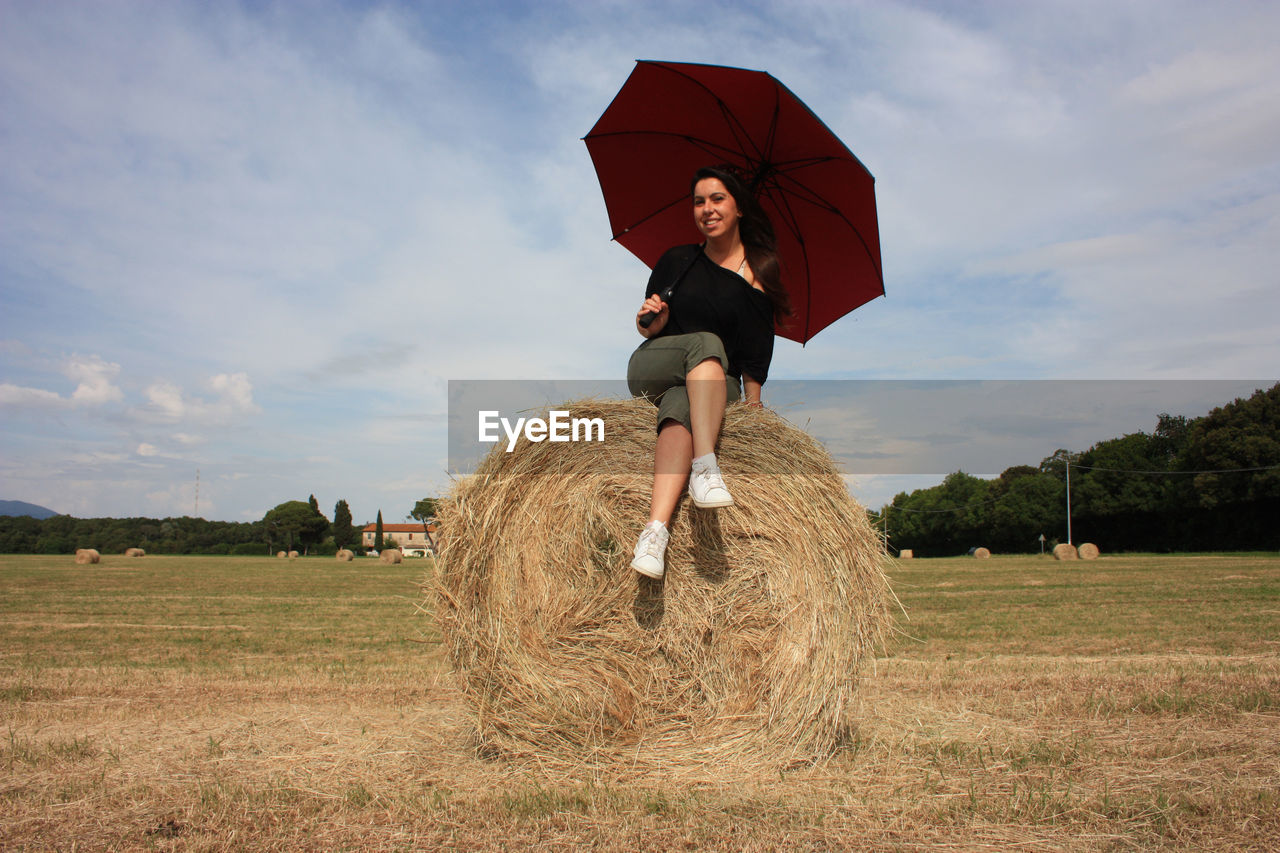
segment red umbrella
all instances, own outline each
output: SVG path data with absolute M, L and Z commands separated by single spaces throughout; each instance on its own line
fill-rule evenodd
M 615 239 L 651 267 L 673 245 L 701 242 L 691 212 L 688 182 L 698 167 L 726 163 L 739 169 L 775 225 L 784 282 L 796 316 L 778 334 L 803 343 L 845 314 L 884 292 L 873 177 L 851 152 L 792 92 L 766 72 L 698 64 L 639 61 L 615 98 L 585 138 L 602 188 Z

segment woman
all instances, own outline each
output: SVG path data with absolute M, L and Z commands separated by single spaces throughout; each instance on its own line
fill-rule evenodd
M 693 217 L 706 242 L 670 249 L 653 268 L 644 302 L 636 316 L 636 329 L 647 339 L 632 355 L 628 369 L 630 393 L 651 399 L 658 407 L 658 427 L 650 517 L 637 542 L 632 568 L 651 578 L 662 578 L 669 522 L 686 484 L 695 506 L 707 509 L 732 505 L 733 500 L 721 476 L 714 454 L 726 404 L 744 398 L 748 405 L 758 405 L 773 352 L 774 324 L 789 315 L 789 301 L 781 285 L 773 225 L 739 178 L 725 167 L 699 169 L 692 180 Z M 668 303 L 659 294 L 674 281 L 679 281 Z M 647 327 L 641 322 L 647 313 L 656 315 Z

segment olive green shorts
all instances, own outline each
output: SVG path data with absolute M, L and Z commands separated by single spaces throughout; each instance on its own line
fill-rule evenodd
M 649 339 L 640 345 L 630 358 L 627 377 L 630 393 L 634 396 L 647 398 L 658 407 L 658 428 L 667 420 L 675 420 L 691 430 L 690 409 L 686 385 L 687 374 L 698 364 L 709 358 L 716 358 L 727 371 L 727 357 L 720 339 L 710 331 L 679 335 L 661 336 Z M 726 373 L 727 402 L 736 402 L 741 398 L 740 378 Z

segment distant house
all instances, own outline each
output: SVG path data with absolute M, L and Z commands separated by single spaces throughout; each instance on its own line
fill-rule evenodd
M 435 541 L 434 535 L 438 527 L 433 519 L 425 523 L 409 523 L 383 524 L 383 538 L 386 545 L 397 545 L 407 548 L 430 548 L 434 550 Z M 377 524 L 371 523 L 362 528 L 362 544 L 365 549 L 374 548 Z

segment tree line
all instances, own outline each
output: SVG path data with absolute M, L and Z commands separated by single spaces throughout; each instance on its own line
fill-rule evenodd
M 40 520 L 27 516 L 0 516 L 0 553 L 51 554 L 71 553 L 80 548 L 93 548 L 104 554 L 123 553 L 126 548 L 139 547 L 150 553 L 260 555 L 292 550 L 310 554 L 334 554 L 340 547 L 362 552 L 361 529 L 355 526 L 347 500 L 338 500 L 331 519 L 322 513 L 314 494 L 306 501 L 286 501 L 269 510 L 260 521 L 248 522 L 211 521 L 201 518 L 77 518 L 64 514 Z M 422 521 L 434 515 L 435 499 L 425 498 L 417 502 L 408 516 Z
M 956 471 L 937 486 L 900 494 L 871 517 L 887 536 L 890 550 L 912 549 L 916 556 L 956 555 L 978 546 L 1005 553 L 1034 552 L 1042 548 L 1068 540 L 1067 491 L 1070 476 L 1071 539 L 1076 543 L 1093 542 L 1108 551 L 1159 551 L 1256 550 L 1280 548 L 1280 469 L 1280 384 L 1226 404 L 1197 419 L 1161 413 L 1152 433 L 1139 432 L 1101 441 L 1081 453 L 1060 449 L 1036 465 L 1013 466 L 991 481 Z

